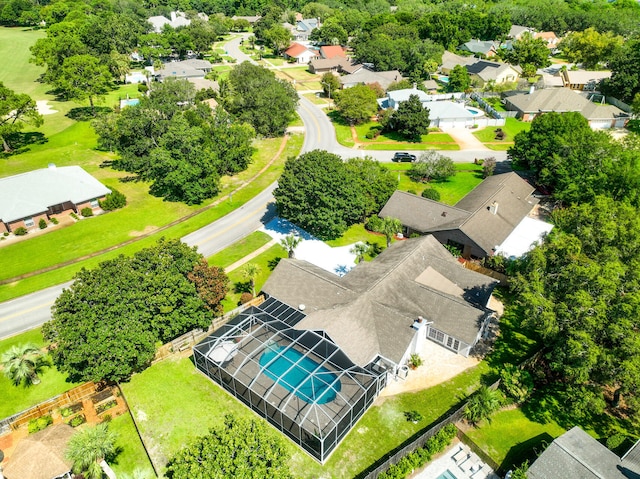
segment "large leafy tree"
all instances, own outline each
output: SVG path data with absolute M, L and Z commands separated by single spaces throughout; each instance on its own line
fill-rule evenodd
M 336 106 L 342 117 L 351 124 L 357 124 L 368 120 L 377 112 L 378 108 L 377 100 L 375 91 L 366 85 L 357 85 L 335 92 L 334 97 Z
M 70 440 L 65 453 L 66 457 L 73 463 L 73 471 L 78 474 L 82 474 L 87 479 L 103 479 L 102 461 L 116 453 L 116 445 L 117 435 L 108 429 L 108 425 L 105 422 L 82 430 L 73 435 Z
M 514 41 L 511 50 L 505 51 L 504 55 L 507 60 L 511 63 L 519 65 L 524 68 L 529 65 L 535 67 L 535 69 L 549 66 L 551 63 L 549 57 L 550 53 L 546 43 L 543 39 L 535 38 L 529 33 L 525 32 L 519 40 Z
M 94 102 L 98 99 L 103 98 L 112 86 L 113 78 L 107 67 L 101 63 L 99 59 L 91 55 L 86 54 L 69 57 L 64 60 L 59 73 L 54 83 L 57 88 L 66 98 L 71 99 L 83 100 L 88 99 L 93 113 L 95 116 L 95 107 Z
M 621 100 L 629 103 L 633 102 L 634 98 L 640 91 L 640 71 L 637 67 L 640 62 L 640 34 L 634 37 L 629 39 L 623 44 L 622 48 L 618 49 L 609 61 L 609 67 L 613 72 L 611 78 L 605 81 L 603 87 L 603 91 L 607 94 L 615 96 Z
M 429 109 L 423 106 L 422 103 L 417 95 L 410 95 L 408 100 L 400 103 L 397 110 L 393 113 L 390 121 L 388 127 L 413 141 L 420 141 L 422 135 L 428 134 L 428 128 L 430 124 L 429 113 Z
M 228 79 L 230 87 L 223 96 L 222 101 L 227 111 L 239 121 L 251 124 L 255 130 L 257 134 L 268 137 L 282 135 L 294 115 L 298 100 L 297 94 L 292 85 L 285 81 L 276 78 L 273 72 L 263 67 L 245 62 L 235 67 L 230 73 Z
M 168 465 L 167 470 L 172 479 L 199 479 L 222 478 L 257 479 L 268 478 L 288 479 L 292 477 L 288 467 L 288 456 L 284 442 L 261 421 L 254 419 L 240 419 L 228 414 L 221 428 L 212 428 L 207 435 L 197 439 L 177 453 Z
M 10 139 L 11 136 L 22 129 L 28 124 L 38 127 L 43 124 L 43 118 L 38 112 L 35 101 L 29 96 L 25 94 L 18 94 L 0 82 L 0 140 L 2 140 L 3 148 L 5 152 L 11 152 Z
M 102 263 L 94 270 L 80 270 L 71 286 L 58 297 L 52 309 L 52 320 L 44 325 L 44 337 L 55 345 L 52 354 L 54 363 L 75 380 L 105 380 L 118 381 L 126 379 L 134 372 L 144 369 L 154 357 L 156 342 L 164 343 L 195 327 L 207 327 L 213 316 L 210 311 L 219 311 L 218 305 L 211 301 L 207 291 L 215 292 L 225 287 L 201 269 L 202 255 L 177 240 L 161 240 L 157 245 L 142 250 L 131 257 L 121 256 Z M 216 271 L 218 281 L 227 284 L 224 275 Z M 189 280 L 189 274 L 196 275 L 193 282 Z
M 469 74 L 467 70 L 464 66 L 460 65 L 456 65 L 449 74 L 448 90 L 452 92 L 464 92 L 469 90 L 471 86 L 471 79 Z
M 50 362 L 43 351 L 34 344 L 30 343 L 12 346 L 0 356 L 0 364 L 2 364 L 5 376 L 15 385 L 25 384 L 26 386 L 38 384 L 40 383 L 39 373 L 41 373 L 44 367 L 50 365 Z
M 439 181 L 443 181 L 457 173 L 452 159 L 436 152 L 432 150 L 424 153 L 414 162 L 411 164 L 411 168 L 408 170 L 407 174 L 412 180 L 420 182 Z
M 599 63 L 607 63 L 616 51 L 622 46 L 623 38 L 610 32 L 601 33 L 593 28 L 588 28 L 583 31 L 571 32 L 560 42 L 559 47 L 562 51 L 569 61 L 582 64 L 585 69 L 593 69 L 597 67 Z

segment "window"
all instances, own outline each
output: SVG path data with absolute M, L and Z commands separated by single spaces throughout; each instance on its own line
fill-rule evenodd
M 444 343 L 444 333 L 435 329 L 431 328 L 429 331 L 429 337 L 440 343 Z
M 99 205 L 99 203 L 97 199 L 93 199 L 95 200 L 91 200 L 90 205 L 93 208 L 97 208 Z
M 447 347 L 448 347 L 456 351 L 458 351 L 460 342 L 457 340 L 451 337 L 448 337 L 447 340 Z
M 29 217 L 31 218 L 26 218 L 24 219 L 24 223 L 27 228 L 32 227 L 33 227 L 35 223 L 34 222 L 33 218 Z

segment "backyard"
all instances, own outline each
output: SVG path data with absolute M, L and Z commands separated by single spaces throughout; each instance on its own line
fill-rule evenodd
M 521 121 L 515 118 L 506 118 L 505 125 L 501 128 L 505 135 L 503 140 L 496 139 L 496 127 L 487 127 L 473 133 L 475 137 L 483 143 L 489 148 L 493 150 L 506 150 L 514 144 L 514 139 L 517 134 L 522 131 L 527 131 L 531 128 L 531 123 Z

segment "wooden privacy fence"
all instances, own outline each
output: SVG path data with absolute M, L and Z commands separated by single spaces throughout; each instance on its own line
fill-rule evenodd
M 499 281 L 501 285 L 506 286 L 508 285 L 508 278 L 506 275 L 482 266 L 472 261 L 465 261 L 461 264 L 466 268 L 491 277 Z

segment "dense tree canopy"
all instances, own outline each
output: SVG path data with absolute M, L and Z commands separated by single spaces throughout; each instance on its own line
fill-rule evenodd
M 610 79 L 604 81 L 603 90 L 606 93 L 614 96 L 625 102 L 632 103 L 636 95 L 640 93 L 640 69 L 636 66 L 640 64 L 640 35 L 626 41 L 621 48 L 617 49 L 609 61 L 609 67 L 612 71 L 612 75 Z
M 276 78 L 273 72 L 263 67 L 245 62 L 235 67 L 230 73 L 228 79 L 230 87 L 222 97 L 223 105 L 230 114 L 239 121 L 251 124 L 258 135 L 270 137 L 283 134 L 290 121 L 292 120 L 297 106 L 298 98 L 296 91 L 290 83 Z
M 378 109 L 377 99 L 375 91 L 368 86 L 359 84 L 352 87 L 335 92 L 334 96 L 336 107 L 344 119 L 351 124 L 357 124 L 371 119 Z
M 520 39 L 513 42 L 511 50 L 505 50 L 503 54 L 507 61 L 513 64 L 519 65 L 524 69 L 528 67 L 532 67 L 533 73 L 537 69 L 549 66 L 551 62 L 549 58 L 550 54 L 547 44 L 542 38 L 534 38 L 531 33 L 525 32 Z
M 107 67 L 101 63 L 96 57 L 87 54 L 68 57 L 64 60 L 59 73 L 54 83 L 60 92 L 68 99 L 89 100 L 92 110 L 95 115 L 95 107 L 94 103 L 96 99 L 103 98 L 112 86 L 112 77 Z
M 73 284 L 58 297 L 52 309 L 52 320 L 43 326 L 43 334 L 54 346 L 52 354 L 55 365 L 76 381 L 125 380 L 133 373 L 144 369 L 154 357 L 156 342 L 164 343 L 196 327 L 208 327 L 213 317 L 210 311 L 219 312 L 218 304 L 212 303 L 209 291 L 219 291 L 227 286 L 224 275 L 216 270 L 213 282 L 198 279 L 212 275 L 202 272 L 201 255 L 178 240 L 161 241 L 157 245 L 142 250 L 131 257 L 121 256 L 102 263 L 94 270 L 82 270 L 76 274 Z M 190 274 L 195 283 L 188 278 Z
M 465 92 L 469 90 L 471 86 L 471 79 L 469 74 L 467 70 L 464 66 L 460 65 L 456 65 L 450 72 L 449 77 L 448 90 L 452 92 Z
M 397 132 L 409 139 L 413 141 L 420 141 L 422 136 L 427 134 L 430 123 L 429 114 L 429 109 L 423 106 L 422 103 L 417 95 L 410 95 L 408 100 L 400 103 L 397 110 L 393 113 L 389 122 L 387 128 Z
M 623 41 L 622 37 L 608 32 L 600 33 L 593 28 L 589 28 L 582 32 L 571 32 L 561 41 L 558 47 L 570 62 L 580 63 L 586 69 L 595 69 L 599 63 L 607 63 L 622 45 Z
M 207 435 L 197 439 L 177 453 L 170 461 L 167 468 L 168 477 L 175 479 L 204 479 L 221 478 L 260 479 L 267 478 L 288 479 L 292 477 L 288 467 L 288 456 L 285 442 L 273 431 L 269 430 L 263 420 L 237 418 L 228 414 L 224 420 L 224 425 L 219 428 L 212 428 Z
M 352 159 L 345 164 L 339 156 L 323 151 L 316 150 L 286 161 L 284 172 L 278 182 L 278 187 L 274 192 L 278 213 L 321 239 L 334 239 L 343 234 L 350 225 L 362 220 L 367 216 L 378 211 L 391 195 L 397 186 L 397 179 L 382 166 L 372 160 Z
M 8 88 L 0 81 L 0 138 L 5 152 L 11 152 L 11 136 L 23 129 L 25 125 L 29 124 L 37 127 L 41 125 L 43 121 L 42 117 L 38 112 L 36 103 L 29 95 L 23 94 L 19 94 Z

